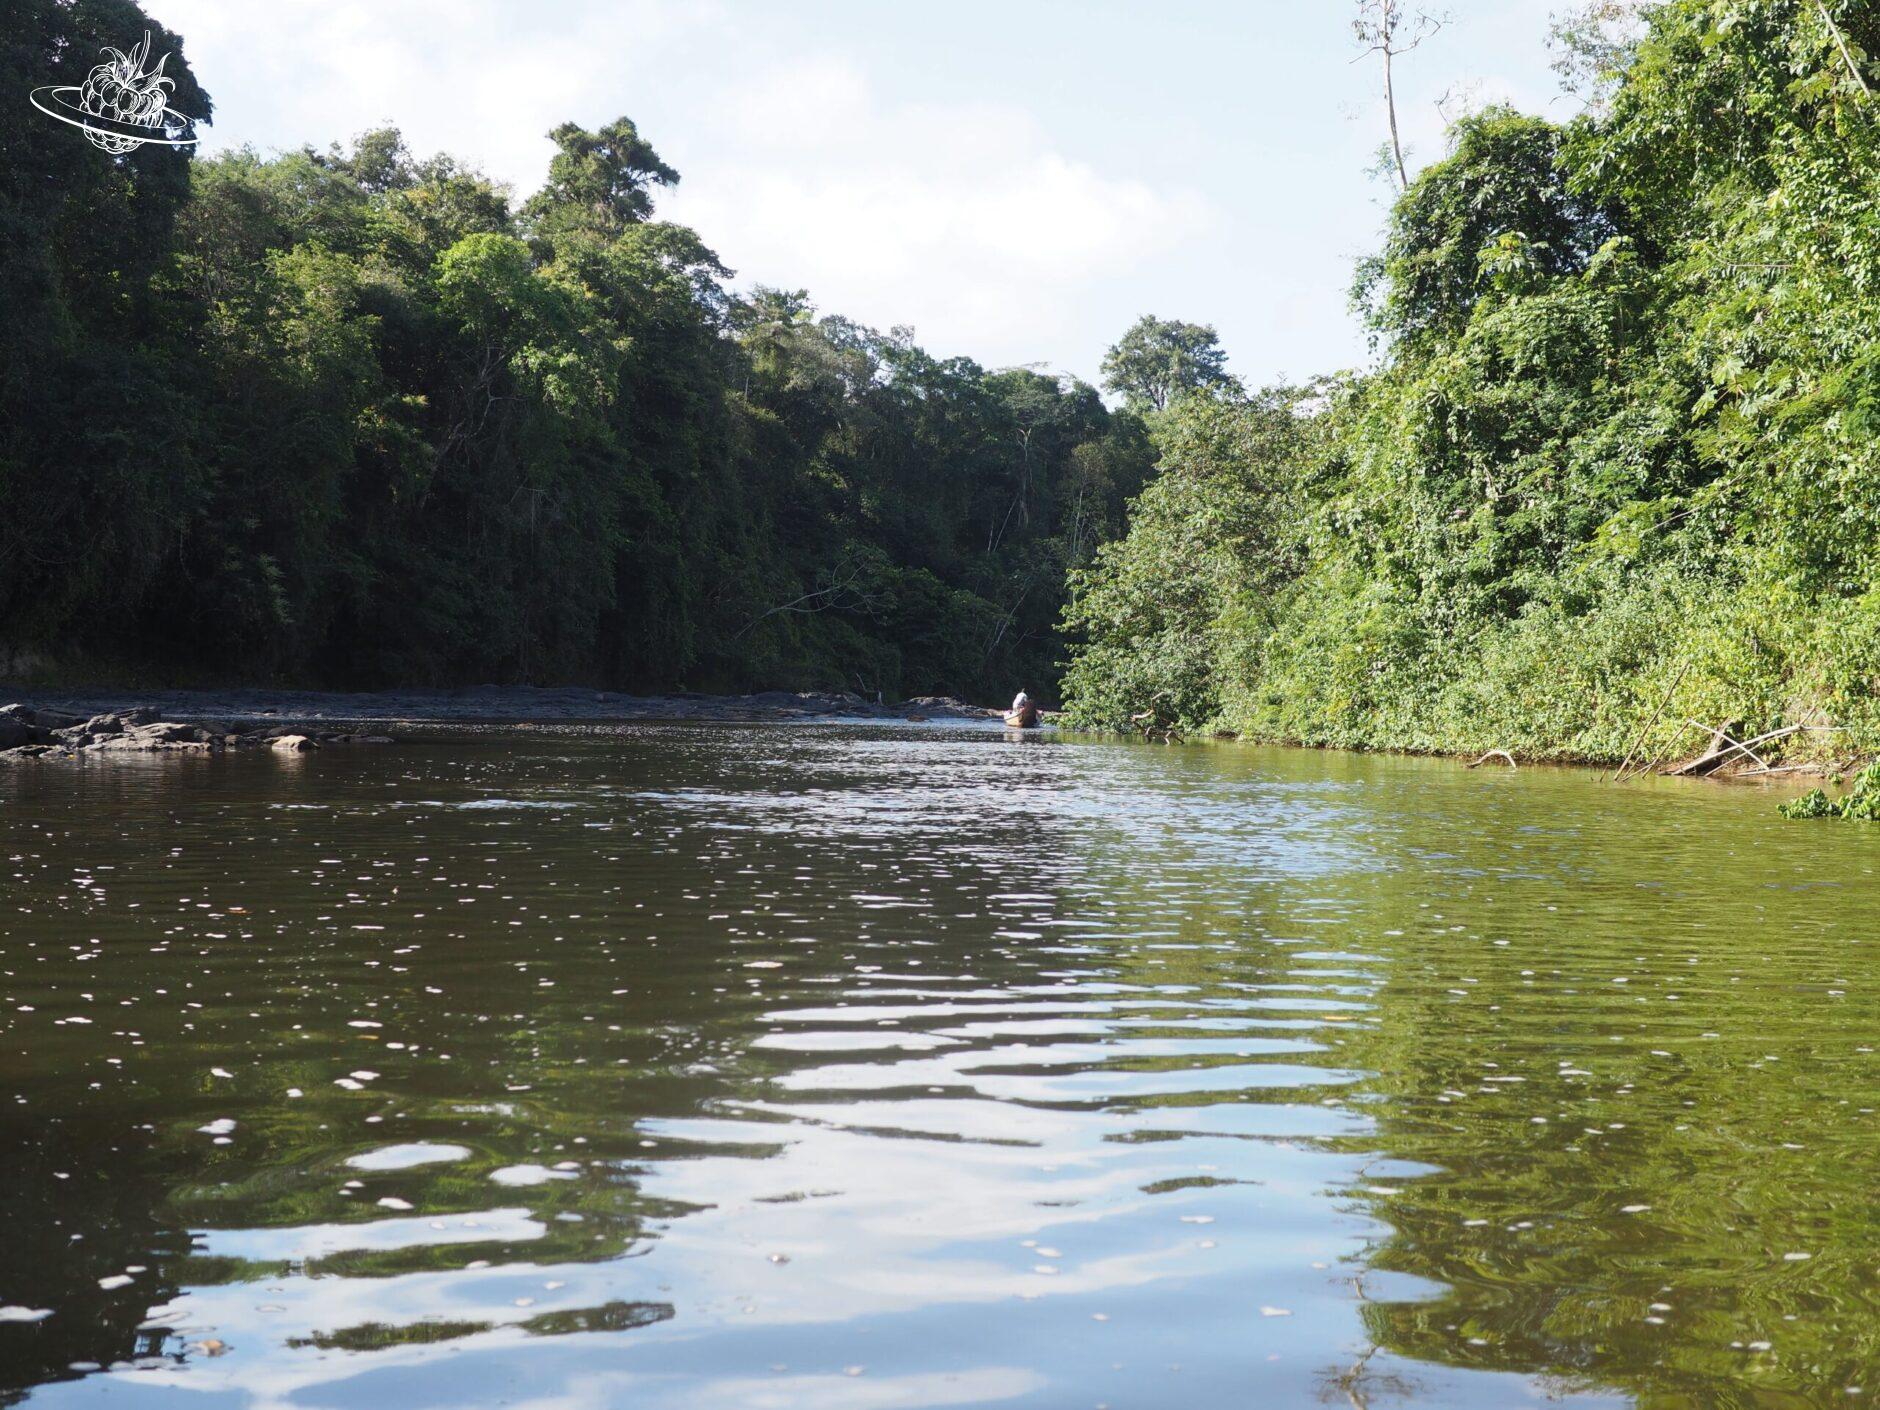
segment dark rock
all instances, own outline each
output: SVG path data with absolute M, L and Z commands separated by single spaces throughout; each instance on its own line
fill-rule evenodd
M 36 708 L 16 704 L 0 707 L 0 717 L 19 719 L 48 731 L 71 727 L 83 722 L 84 717 L 66 712 L 42 707 Z
M 122 733 L 125 727 L 124 717 L 107 713 L 93 716 L 84 722 L 82 728 L 84 732 L 90 735 L 112 735 Z
M 0 749 L 10 749 L 38 742 L 38 731 L 30 721 L 8 716 L 0 716 Z
M 995 716 L 1001 713 L 999 710 L 971 705 L 952 697 L 942 696 L 917 696 L 903 702 L 903 708 L 915 708 L 933 718 L 977 718 Z

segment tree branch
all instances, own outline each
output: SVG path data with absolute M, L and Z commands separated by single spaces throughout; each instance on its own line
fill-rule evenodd
M 1854 59 L 1842 31 L 1826 7 L 1825 0 L 1816 0 L 1816 6 L 1824 22 L 1827 26 L 1850 73 L 1860 88 L 1864 97 L 1871 99 L 1871 90 Z

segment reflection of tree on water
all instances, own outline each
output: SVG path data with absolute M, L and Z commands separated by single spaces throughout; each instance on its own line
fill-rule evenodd
M 39 1119 L 8 1114 L 0 1118 L 0 1170 L 6 1171 L 6 1232 L 0 1239 L 0 1302 L 56 1311 L 36 1324 L 0 1327 L 0 1404 L 14 1404 L 35 1384 L 78 1376 L 71 1363 L 119 1363 L 160 1355 L 168 1336 L 166 1329 L 141 1330 L 148 1305 L 175 1293 L 174 1262 L 188 1250 L 188 1234 L 161 1217 L 161 1191 L 137 1175 L 154 1138 L 134 1126 L 107 1133 L 83 1119 Z M 142 1266 L 129 1288 L 105 1289 L 99 1280 L 120 1277 L 132 1266 Z
M 1858 934 L 1859 896 L 1825 887 L 1790 895 L 1758 925 L 1746 925 L 1738 896 L 1708 884 L 1720 843 L 1714 820 L 1679 837 L 1648 833 L 1619 816 L 1608 827 L 1501 828 L 1491 799 L 1438 795 L 1365 811 L 1364 855 L 1330 887 L 1308 866 L 1298 878 L 1245 879 L 1248 860 L 1276 855 L 1301 823 L 1336 829 L 1336 805 L 1311 795 L 1294 816 L 1246 816 L 1214 829 L 1204 808 L 1171 817 L 1155 869 L 1115 864 L 1110 895 L 1122 934 L 1155 924 L 1156 944 L 1121 943 L 1105 952 L 1131 981 L 1181 987 L 1199 1016 L 1242 998 L 1324 1050 L 1320 1063 L 1365 1073 L 1362 1083 L 1284 1094 L 1342 1107 L 1364 1123 L 1321 1143 L 1352 1158 L 1351 1175 L 1327 1193 L 1379 1222 L 1352 1284 L 1365 1338 L 1321 1376 L 1326 1398 L 1358 1407 L 1414 1394 L 1417 1364 L 1532 1377 L 1557 1394 L 1616 1387 L 1652 1406 L 1797 1407 L 1880 1379 L 1880 1233 L 1870 1051 L 1880 1015 L 1853 997 L 1871 961 L 1832 937 Z M 1795 968 L 1772 975 L 1766 956 L 1779 948 Z
M 1538 1376 L 1558 1392 L 1616 1387 L 1652 1406 L 1754 1407 L 1800 1405 L 1870 1384 L 1880 1363 L 1880 1303 L 1871 1274 L 1880 1250 L 1871 1111 L 1854 1102 L 1874 1013 L 1828 997 L 1855 956 L 1803 938 L 1832 935 L 1851 898 L 1828 891 L 1788 902 L 1773 932 L 1745 926 L 1728 899 L 1696 886 L 1642 927 L 1633 893 L 1697 863 L 1644 856 L 1582 836 L 1528 841 L 1503 872 L 1452 885 L 1432 899 L 1406 870 L 1350 928 L 1391 956 L 1372 1022 L 1349 1031 L 1351 1060 L 1371 1070 L 1373 1132 L 1336 1143 L 1433 1173 L 1355 1185 L 1349 1197 L 1388 1230 L 1367 1254 L 1368 1269 L 1426 1280 L 1441 1291 L 1432 1298 L 1363 1300 L 1364 1323 L 1375 1346 L 1428 1364 Z M 1568 894 L 1535 878 L 1570 868 L 1604 882 Z M 1771 976 L 1764 957 L 1778 943 L 1797 968 Z
M 770 998 L 752 986 L 727 993 L 723 949 L 665 942 L 694 935 L 735 867 L 797 865 L 797 842 L 787 828 L 760 837 L 705 829 L 687 806 L 638 858 L 653 869 L 603 885 L 588 835 L 574 834 L 565 863 L 584 880 L 575 918 L 514 928 L 507 917 L 540 914 L 543 837 L 515 844 L 488 812 L 390 813 L 371 806 L 339 821 L 325 814 L 289 815 L 257 835 L 252 817 L 199 821 L 200 835 L 251 871 L 255 855 L 316 859 L 318 866 L 262 868 L 244 887 L 240 912 L 192 916 L 181 979 L 170 883 L 159 893 L 170 905 L 92 915 L 114 964 L 93 982 L 104 996 L 168 994 L 136 1013 L 145 1044 L 129 1108 L 85 1093 L 80 1071 L 100 1053 L 93 1028 L 36 1033 L 34 1107 L 68 1113 L 62 1121 L 13 1125 L 16 1208 L 37 1239 L 0 1243 L 0 1298 L 56 1310 L 41 1324 L 6 1327 L 5 1393 L 154 1355 L 189 1361 L 205 1292 L 252 1288 L 251 1305 L 271 1303 L 270 1289 L 321 1279 L 371 1280 L 635 1260 L 651 1251 L 662 1225 L 699 1207 L 646 1196 L 642 1179 L 655 1165 L 710 1156 L 762 1159 L 778 1152 L 760 1115 L 741 1111 L 742 1138 L 703 1140 L 669 1130 L 764 1094 L 767 1078 L 824 1061 L 820 1054 L 753 1051 Z M 368 1353 L 507 1331 L 538 1337 L 637 1330 L 673 1316 L 669 1302 L 621 1297 L 583 1307 L 321 1326 L 278 1343 L 299 1350 Z M 408 886 L 442 868 L 512 903 L 494 916 L 437 910 L 455 897 Z M 462 1157 L 399 1168 L 360 1168 L 353 1160 L 392 1144 L 464 1151 Z M 93 860 L 168 868 L 168 850 L 131 836 L 127 851 Z M 860 875 L 835 865 L 827 904 L 839 909 Z M 57 1180 L 52 1171 L 90 1172 L 111 1197 L 101 1202 L 85 1179 Z M 145 1269 L 123 1288 L 96 1286 L 129 1265 Z M 365 940 L 347 921 L 368 917 L 386 929 Z M 724 806 L 738 805 L 740 780 L 733 760 Z M 64 1256 L 68 1233 L 83 1232 L 80 1260 Z M 225 1145 L 201 1127 L 232 1120 Z M 225 1061 L 235 1077 L 207 1075 Z
M 0 1246 L 0 1298 L 54 1311 L 32 1325 L 5 1327 L 7 1356 L 0 1358 L 0 1403 L 11 1403 L 33 1386 L 95 1370 L 180 1361 L 204 1353 L 205 1341 L 189 1329 L 189 1291 L 246 1284 L 257 1290 L 295 1278 L 390 1278 L 486 1265 L 583 1263 L 630 1257 L 650 1247 L 649 1220 L 679 1216 L 687 1206 L 643 1199 L 630 1172 L 590 1163 L 574 1180 L 552 1180 L 524 1192 L 488 1180 L 506 1161 L 489 1148 L 448 1171 L 360 1172 L 345 1166 L 321 1128 L 333 1114 L 329 1103 L 307 1101 L 271 1121 L 267 1137 L 205 1161 L 192 1131 L 165 1137 L 97 1115 L 37 1123 L 10 1120 L 0 1127 L 0 1166 L 9 1172 L 9 1234 Z M 388 1212 L 375 1204 L 378 1189 L 395 1187 L 422 1228 L 441 1216 L 458 1225 L 525 1199 L 533 1236 L 347 1248 L 347 1229 L 381 1224 Z M 669 1304 L 616 1302 L 514 1317 L 508 1324 L 531 1336 L 631 1330 L 672 1316 Z M 333 1251 L 307 1257 L 249 1258 L 199 1252 L 189 1229 L 204 1229 L 213 1248 L 217 1230 L 299 1230 L 332 1225 Z M 473 1335 L 499 1324 L 424 1320 L 408 1325 L 337 1328 L 293 1344 L 358 1351 Z M 349 1176 L 362 1182 L 350 1199 L 337 1197 Z M 128 1285 L 100 1287 L 130 1270 Z M 146 1314 L 168 1303 L 158 1323 Z
M 1377 1369 L 1371 1364 L 1381 1349 L 1377 1343 L 1369 1341 L 1347 1365 L 1327 1371 L 1324 1377 L 1324 1398 L 1330 1400 L 1341 1399 L 1355 1410 L 1371 1410 L 1373 1399 L 1409 1401 L 1417 1392 L 1417 1384 L 1405 1375 Z
M 395 1346 L 448 1342 L 494 1330 L 496 1322 L 428 1320 L 399 1327 L 373 1322 L 305 1338 L 290 1338 L 285 1344 L 292 1348 L 311 1347 L 323 1350 L 368 1351 Z M 675 1311 L 670 1303 L 612 1301 L 596 1307 L 548 1312 L 508 1325 L 530 1336 L 550 1336 L 577 1333 L 626 1331 L 671 1319 Z
M 8 1236 L 0 1242 L 0 1300 L 54 1311 L 39 1323 L 1 1327 L 0 1398 L 96 1369 L 201 1356 L 203 1343 L 188 1331 L 189 1291 L 251 1285 L 262 1303 L 267 1285 L 308 1278 L 388 1279 L 493 1266 L 602 1263 L 647 1253 L 659 1226 L 696 1206 L 644 1197 L 638 1186 L 647 1160 L 674 1154 L 641 1123 L 692 1116 L 727 1085 L 682 1074 L 706 1055 L 735 1066 L 735 1053 L 685 1025 L 637 1021 L 643 1013 L 696 1013 L 705 976 L 654 970 L 641 978 L 635 999 L 610 1005 L 610 1026 L 591 1022 L 611 979 L 603 955 L 505 935 L 501 964 L 461 957 L 448 998 L 405 982 L 376 990 L 404 1050 L 366 1042 L 344 1022 L 358 1001 L 332 994 L 320 946 L 296 934 L 277 951 L 254 940 L 192 954 L 197 978 L 236 971 L 251 988 L 278 969 L 292 975 L 293 1007 L 226 1025 L 217 1039 L 267 1056 L 243 1067 L 233 1087 L 207 1079 L 185 1036 L 156 1014 L 139 1021 L 163 1043 L 159 1066 L 140 1076 L 134 1110 L 100 1101 L 46 1050 L 32 1105 L 65 1113 L 58 1118 L 4 1117 L 0 1168 L 8 1171 Z M 671 1317 L 670 1304 L 613 1300 L 592 1307 L 517 1314 L 502 1320 L 431 1320 L 334 1328 L 288 1344 L 357 1351 L 456 1338 L 507 1326 L 531 1336 L 633 1330 Z M 124 945 L 113 992 L 175 985 L 164 949 Z M 352 1162 L 392 1143 L 461 1151 L 461 1158 L 389 1170 Z M 318 1252 L 300 1246 L 279 1257 L 223 1253 L 227 1233 L 240 1245 L 277 1230 L 287 1245 L 324 1230 Z M 369 1061 L 374 1079 L 341 1091 L 334 1076 Z M 232 1136 L 221 1146 L 202 1128 L 232 1113 Z M 542 998 L 537 976 L 555 973 L 566 997 Z M 738 1153 L 763 1156 L 776 1148 L 752 1140 Z M 406 1052 L 450 1052 L 449 1062 L 406 1057 Z M 244 991 L 230 1009 L 266 1001 Z M 98 1286 L 134 1268 L 128 1285 Z M 146 1314 L 167 1304 L 162 1322 L 150 1325 Z M 161 1128 L 135 1119 L 160 1112 Z M 208 1028 L 213 1010 L 190 1020 Z

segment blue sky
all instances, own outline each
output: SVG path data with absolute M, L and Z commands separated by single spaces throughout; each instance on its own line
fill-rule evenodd
M 150 13 L 184 35 L 188 57 L 217 106 L 207 150 L 247 143 L 265 150 L 334 140 L 392 120 L 421 152 L 445 148 L 526 194 L 544 174 L 551 125 L 630 116 L 684 179 L 660 213 L 696 226 L 745 283 L 808 287 L 820 308 L 880 326 L 909 323 L 929 350 L 998 366 L 1033 362 L 1094 379 L 1104 349 L 1142 312 L 1216 324 L 1236 370 L 1253 384 L 1364 363 L 1367 347 L 1345 301 L 1354 262 L 1375 245 L 1388 189 L 1367 171 L 1384 131 L 1375 64 L 1356 62 L 1345 0 L 947 0 L 246 0 L 145 0 Z M 1449 0 L 1450 25 L 1401 63 L 1400 109 L 1416 160 L 1441 155 L 1440 107 L 1500 100 L 1563 118 L 1575 110 L 1549 70 L 1549 14 L 1565 0 Z

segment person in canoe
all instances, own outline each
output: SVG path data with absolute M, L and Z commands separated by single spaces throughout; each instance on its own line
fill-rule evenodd
M 1004 722 L 1009 727 L 1023 729 L 1035 728 L 1041 721 L 1040 710 L 1025 691 L 1021 690 L 1015 698 L 1010 709 L 1004 714 Z

